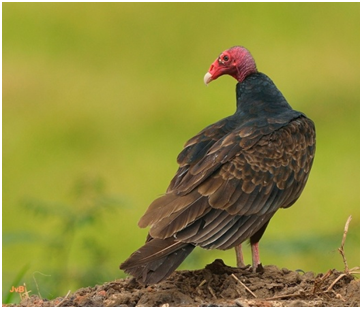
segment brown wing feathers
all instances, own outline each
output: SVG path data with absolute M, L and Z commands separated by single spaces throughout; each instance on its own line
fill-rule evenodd
M 151 284 L 159 282 L 170 275 L 191 252 L 195 248 L 192 244 L 187 244 L 176 241 L 172 238 L 164 239 L 155 239 L 149 238 L 149 241 L 142 247 L 131 255 L 120 267 L 134 276 L 137 280 L 142 282 L 145 284 Z
M 216 142 L 217 138 L 209 137 L 210 141 L 205 140 L 204 144 L 212 147 L 207 151 L 203 147 L 192 149 L 192 145 L 199 145 L 196 137 L 186 144 L 187 151 L 179 155 L 180 168 L 169 188 L 168 193 L 154 201 L 139 222 L 140 227 L 150 226 L 150 241 L 120 266 L 127 271 L 145 282 L 151 283 L 169 274 L 170 270 L 154 275 L 160 264 L 172 261 L 172 272 L 182 261 L 181 256 L 189 254 L 196 245 L 206 248 L 228 249 L 240 244 L 266 225 L 278 208 L 290 206 L 299 196 L 306 182 L 314 151 L 314 133 L 308 119 L 300 117 L 287 125 L 267 135 L 257 136 L 250 130 L 232 133 L 221 141 Z M 242 141 L 249 137 L 253 138 L 253 143 Z M 199 139 L 205 139 L 205 134 L 200 134 Z M 152 276 L 146 276 L 147 272 L 152 272 Z M 148 262 L 148 266 L 139 266 Z M 300 138 L 301 134 L 307 138 Z M 240 146 L 247 145 L 247 149 Z M 295 143 L 296 138 L 299 142 Z
M 188 141 L 177 159 L 179 167 L 165 194 L 153 202 L 139 222 L 140 227 L 150 226 L 147 242 L 119 267 L 143 283 L 156 283 L 167 277 L 195 247 L 226 249 L 235 247 L 250 237 L 253 251 L 253 267 L 260 262 L 257 246 L 272 216 L 278 209 L 291 206 L 299 197 L 306 183 L 312 165 L 315 149 L 315 136 L 314 123 L 299 112 L 294 111 L 272 81 L 264 74 L 257 71 L 255 62 L 248 50 L 240 46 L 234 46 L 221 54 L 213 63 L 203 79 L 206 84 L 227 73 L 237 79 L 236 92 L 236 110 L 235 114 L 207 127 Z

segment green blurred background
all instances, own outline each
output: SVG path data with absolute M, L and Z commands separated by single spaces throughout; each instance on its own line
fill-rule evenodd
M 224 76 L 206 88 L 202 78 L 220 52 L 234 45 L 245 45 L 254 55 L 259 70 L 271 77 L 293 107 L 305 113 L 316 122 L 317 134 L 317 155 L 306 189 L 297 203 L 291 208 L 277 212 L 261 242 L 262 263 L 307 271 L 324 272 L 330 268 L 344 269 L 338 250 L 347 216 L 353 216 L 345 248 L 349 266 L 359 266 L 359 3 L 237 3 L 227 4 L 209 3 L 199 4 L 103 3 L 3 3 L 3 296 L 6 301 L 18 301 L 20 297 L 9 293 L 11 286 L 26 283 L 27 289 L 46 298 L 53 298 L 87 285 L 94 285 L 125 276 L 117 266 L 143 243 L 147 232 L 138 228 L 137 222 L 149 204 L 166 189 L 177 168 L 176 158 L 186 141 L 206 126 L 235 112 L 235 80 Z M 220 257 L 229 265 L 235 265 L 234 251 L 207 251 L 197 248 L 182 265 L 182 269 L 201 268 Z M 246 245 L 246 260 L 250 261 L 249 250 Z

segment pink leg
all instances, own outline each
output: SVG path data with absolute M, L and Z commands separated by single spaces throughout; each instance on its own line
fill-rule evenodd
M 254 243 L 256 244 L 251 244 L 252 258 L 252 266 L 255 270 L 260 263 L 260 259 L 259 252 L 258 243 Z
M 236 253 L 237 267 L 241 268 L 245 266 L 242 252 L 242 244 L 238 245 L 235 248 Z

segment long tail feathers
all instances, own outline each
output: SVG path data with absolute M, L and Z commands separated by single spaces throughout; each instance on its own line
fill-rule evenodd
M 122 269 L 127 273 L 133 275 L 140 283 L 147 284 L 152 284 L 157 283 L 167 278 L 182 262 L 191 252 L 195 247 L 194 245 L 180 242 L 176 240 L 172 237 L 164 239 L 152 239 L 146 243 L 146 244 L 131 255 L 125 262 L 120 265 L 120 269 Z

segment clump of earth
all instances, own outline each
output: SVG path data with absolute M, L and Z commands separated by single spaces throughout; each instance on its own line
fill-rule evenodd
M 323 307 L 360 306 L 360 281 L 350 274 L 334 270 L 330 270 L 323 274 L 315 274 L 311 272 L 302 272 L 292 271 L 285 268 L 280 269 L 272 265 L 263 267 L 254 273 L 250 267 L 240 269 L 225 265 L 222 260 L 216 260 L 203 269 L 192 271 L 176 271 L 166 280 L 158 284 L 147 286 L 141 285 L 132 278 L 121 279 L 90 287 L 82 288 L 68 295 L 51 300 L 42 299 L 35 295 L 23 298 L 18 306 L 67 306 L 86 307 L 95 306 L 99 307 L 132 306 L 150 307 L 154 306 L 173 307 L 186 307 L 190 306 L 197 307 L 213 306 L 232 307 L 238 306 L 265 307 L 287 307 L 294 306 Z

